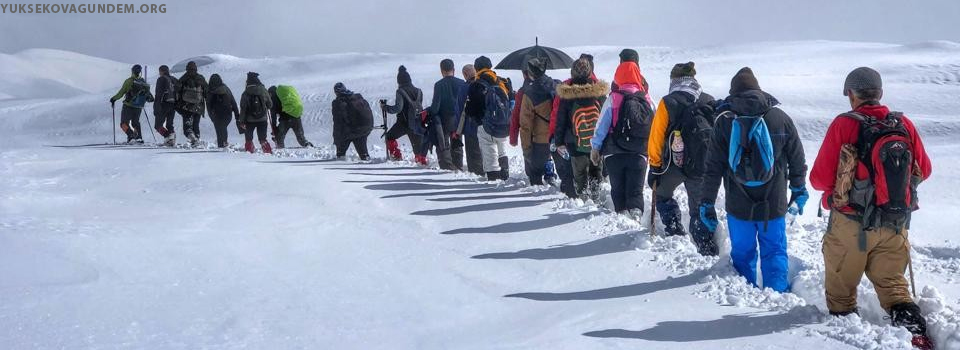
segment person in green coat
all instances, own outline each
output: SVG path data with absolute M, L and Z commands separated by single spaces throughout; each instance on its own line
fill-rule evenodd
M 284 148 L 286 135 L 292 129 L 297 140 L 301 147 L 313 147 L 313 144 L 305 138 L 303 126 L 301 119 L 303 109 L 302 102 L 298 93 L 292 86 L 280 85 L 278 86 L 271 86 L 268 90 L 272 101 L 271 116 L 273 121 L 278 122 L 274 127 L 275 133 L 274 140 L 278 149 Z
M 144 107 L 147 102 L 153 102 L 154 98 L 150 91 L 150 86 L 141 76 L 142 68 L 138 63 L 131 68 L 131 76 L 125 80 L 120 89 L 115 95 L 110 98 L 111 107 L 114 108 L 116 101 L 123 99 L 123 106 L 121 112 L 121 117 L 120 128 L 128 135 L 127 143 L 143 143 L 140 122 L 140 115 Z

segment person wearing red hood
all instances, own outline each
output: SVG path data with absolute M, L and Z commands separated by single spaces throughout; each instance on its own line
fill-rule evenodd
M 611 195 L 614 207 L 618 213 L 628 214 L 640 219 L 643 209 L 643 188 L 647 165 L 647 143 L 653 111 L 640 69 L 637 63 L 631 59 L 624 59 L 625 53 L 633 54 L 630 58 L 636 57 L 636 51 L 626 49 L 621 55 L 621 62 L 616 71 L 610 95 L 605 103 L 591 142 L 590 160 L 598 167 L 602 161 L 608 173 L 611 186 Z
M 861 67 L 852 71 L 845 80 L 843 94 L 848 97 L 852 111 L 839 115 L 829 126 L 810 175 L 810 182 L 815 189 L 823 191 L 822 206 L 832 210 L 823 243 L 825 270 L 825 294 L 830 315 L 844 315 L 857 312 L 857 290 L 864 272 L 872 283 L 882 308 L 890 314 L 893 325 L 905 327 L 915 335 L 914 345 L 920 348 L 932 348 L 926 336 L 926 325 L 918 305 L 912 300 L 904 273 L 910 261 L 908 235 L 911 212 L 917 209 L 917 185 L 931 175 L 932 167 L 920 136 L 911 120 L 901 113 L 893 112 L 879 101 L 883 95 L 881 75 L 869 67 Z

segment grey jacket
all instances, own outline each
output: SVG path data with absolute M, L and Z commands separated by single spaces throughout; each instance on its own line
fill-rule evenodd
M 266 122 L 269 120 L 268 116 L 271 108 L 273 107 L 271 99 L 267 90 L 263 85 L 256 84 L 252 85 L 248 85 L 242 94 L 240 102 L 240 123 L 257 123 Z M 253 111 L 250 110 L 251 106 L 251 102 L 254 96 L 258 96 L 263 105 L 263 109 L 259 115 L 254 115 Z

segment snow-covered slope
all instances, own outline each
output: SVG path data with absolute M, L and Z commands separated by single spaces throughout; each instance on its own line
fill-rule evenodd
M 0 344 L 12 349 L 125 348 L 550 349 L 638 348 L 655 349 L 905 349 L 905 332 L 888 327 L 867 281 L 861 287 L 862 318 L 831 320 L 823 316 L 821 238 L 825 223 L 809 213 L 790 227 L 791 273 L 795 292 L 782 295 L 747 287 L 725 260 L 699 257 L 685 238 L 649 238 L 646 225 L 615 216 L 592 204 L 564 200 L 552 189 L 523 187 L 518 150 L 511 150 L 514 180 L 497 185 L 478 182 L 471 177 L 412 167 L 408 162 L 363 164 L 330 160 L 329 109 L 334 82 L 342 81 L 371 100 L 394 97 L 396 67 L 403 63 L 429 98 L 440 58 L 451 57 L 460 65 L 472 61 L 476 54 L 436 55 L 348 54 L 250 59 L 212 53 L 201 74 L 219 73 L 238 96 L 246 71 L 258 71 L 266 84 L 294 84 L 305 99 L 307 137 L 321 148 L 288 150 L 272 156 L 217 151 L 81 145 L 110 142 L 112 130 L 108 98 L 128 74 L 129 64 L 51 50 L 30 50 L 0 58 L 0 179 L 0 308 Z M 840 92 L 845 73 L 860 65 L 874 66 L 885 75 L 885 101 L 918 122 L 934 161 L 934 176 L 920 188 L 924 207 L 915 217 L 911 234 L 918 287 L 935 336 L 943 349 L 960 349 L 960 244 L 954 236 L 960 209 L 960 126 L 954 116 L 960 107 L 960 45 L 944 41 L 903 45 L 833 42 L 790 42 L 682 49 L 641 47 L 641 65 L 656 98 L 666 92 L 669 68 L 676 62 L 696 61 L 699 79 L 709 93 L 723 97 L 733 73 L 742 66 L 753 66 L 762 87 L 777 96 L 801 128 L 810 163 L 830 118 L 849 107 Z M 566 48 L 571 55 L 594 53 L 599 78 L 611 78 L 619 47 Z M 376 134 L 370 139 L 376 158 L 384 155 Z M 212 124 L 202 121 L 204 139 L 213 139 Z M 152 78 L 158 65 L 175 62 L 147 62 Z

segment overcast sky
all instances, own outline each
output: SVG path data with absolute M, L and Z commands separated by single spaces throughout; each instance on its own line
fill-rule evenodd
M 683 47 L 761 41 L 819 39 L 903 43 L 931 40 L 960 41 L 960 0 L 905 1 L 901 0 L 675 0 L 653 1 L 629 0 L 471 0 L 298 0 L 276 1 L 252 0 L 149 0 L 168 5 L 166 14 L 0 14 L 0 52 L 12 53 L 29 48 L 57 48 L 128 62 L 176 61 L 205 53 L 226 53 L 244 57 L 287 56 L 341 52 L 446 53 L 504 52 L 532 44 L 537 35 L 542 45 L 557 46 L 602 45 L 648 45 Z M 91 3 L 99 0 L 76 1 L 19 0 L 25 3 Z

